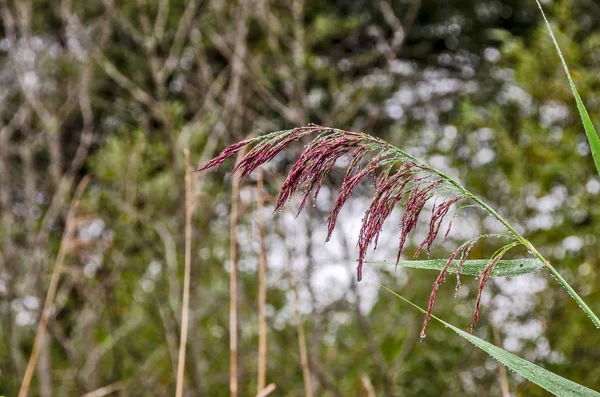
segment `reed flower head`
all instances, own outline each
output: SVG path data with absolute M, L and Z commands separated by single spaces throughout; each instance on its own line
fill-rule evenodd
M 280 190 L 274 210 L 281 210 L 294 194 L 304 187 L 298 213 L 302 211 L 310 197 L 316 200 L 324 178 L 341 158 L 348 157 L 347 172 L 337 193 L 337 198 L 327 220 L 327 242 L 331 237 L 340 211 L 353 191 L 366 176 L 373 179 L 375 191 L 360 228 L 358 242 L 357 281 L 362 280 L 362 269 L 369 246 L 377 247 L 378 239 L 384 224 L 396 206 L 403 203 L 404 211 L 400 224 L 400 233 L 397 256 L 399 262 L 409 235 L 414 231 L 426 203 L 433 198 L 437 200 L 432 209 L 426 236 L 417 247 L 415 257 L 424 249 L 429 253 L 444 221 L 453 205 L 463 199 L 471 197 L 469 192 L 444 174 L 382 140 L 366 134 L 346 131 L 311 124 L 307 126 L 268 134 L 234 144 L 226 148 L 216 157 L 197 170 L 202 171 L 212 168 L 219 168 L 226 159 L 235 155 L 245 146 L 254 146 L 234 168 L 243 178 L 263 164 L 272 160 L 290 144 L 310 134 L 317 134 L 316 138 L 309 142 L 291 169 Z M 457 290 L 460 285 L 460 269 L 470 252 L 475 240 L 464 244 L 451 254 L 446 265 L 434 283 L 421 336 L 424 337 L 438 289 L 445 278 L 449 267 L 455 258 L 462 252 L 457 277 Z M 477 321 L 481 292 L 499 258 L 491 261 L 482 274 L 473 324 Z M 448 236 L 452 223 L 451 219 L 444 237 Z

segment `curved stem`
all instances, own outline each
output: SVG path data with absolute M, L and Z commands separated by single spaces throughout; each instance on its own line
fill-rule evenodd
M 559 273 L 542 255 L 533 245 L 533 244 L 513 228 L 506 220 L 487 204 L 477 197 L 463 188 L 463 191 L 479 204 L 506 227 L 509 231 L 515 235 L 517 239 L 523 243 L 537 258 L 541 260 L 544 266 L 561 285 L 566 289 L 569 294 L 578 304 L 586 314 L 592 321 L 597 328 L 600 328 L 600 320 L 597 315 L 593 312 L 585 302 Z
M 455 186 L 465 194 L 472 199 L 488 212 L 501 223 L 531 252 L 539 259 L 541 260 L 544 266 L 561 285 L 566 289 L 569 294 L 578 304 L 586 314 L 592 321 L 597 328 L 600 328 L 600 320 L 597 315 L 593 312 L 585 302 L 568 283 L 541 253 L 534 247 L 532 243 L 523 236 L 516 230 L 498 213 L 481 199 L 470 192 L 462 186 L 444 174 L 436 170 L 442 178 L 443 178 Z
M 600 320 L 597 315 L 593 312 L 585 302 L 559 273 L 542 255 L 533 245 L 533 244 L 522 235 L 499 214 L 490 206 L 446 174 L 424 163 L 415 157 L 392 145 L 384 141 L 374 138 L 379 142 L 384 142 L 387 147 L 416 162 L 425 166 L 430 170 L 455 187 L 463 194 L 473 200 L 489 213 L 508 229 L 528 250 L 541 260 L 544 266 L 577 303 L 591 320 L 597 328 L 600 328 Z
M 545 265 L 548 270 L 555 278 L 567 291 L 571 296 L 588 316 L 592 321 L 597 328 L 600 328 L 600 320 L 596 314 L 589 308 L 585 302 L 558 272 L 549 262 L 545 262 Z M 534 250 L 534 254 L 540 258 L 542 257 L 538 252 Z

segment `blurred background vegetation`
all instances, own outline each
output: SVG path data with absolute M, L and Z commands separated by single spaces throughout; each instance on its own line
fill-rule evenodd
M 596 313 L 600 312 L 599 264 L 600 184 L 569 88 L 534 1 L 317 0 L 125 0 L 5 0 L 0 5 L 0 394 L 15 396 L 26 366 L 74 191 L 85 175 L 92 176 L 73 220 L 76 232 L 64 243 L 66 258 L 30 396 L 79 396 L 104 388 L 119 396 L 162 396 L 173 395 L 179 339 L 184 242 L 185 147 L 198 166 L 227 145 L 251 135 L 314 123 L 378 135 L 459 179 L 519 228 L 571 283 Z M 363 283 L 355 282 L 356 235 L 372 187 L 364 184 L 351 201 L 331 242 L 324 246 L 325 220 L 344 170 L 333 173 L 316 205 L 294 220 L 292 212 L 272 213 L 273 200 L 296 153 L 293 149 L 265 168 L 268 331 L 268 382 L 278 385 L 272 396 L 304 396 L 294 309 L 299 309 L 307 342 L 311 385 L 316 396 L 428 396 L 538 396 L 546 392 L 511 373 L 503 374 L 495 361 L 440 325 L 431 323 L 426 341 L 418 343 L 423 316 L 378 287 L 379 281 L 424 307 L 437 273 L 367 264 Z M 485 295 L 477 335 L 576 382 L 600 390 L 600 333 L 546 272 L 510 279 L 493 279 Z M 198 206 L 193 218 L 191 307 L 185 390 L 186 396 L 224 396 L 229 394 L 229 303 L 231 166 L 228 162 L 219 173 L 197 175 Z M 600 7 L 594 0 L 559 0 L 545 3 L 567 61 L 593 120 L 600 106 Z M 239 248 L 240 396 L 256 395 L 257 339 L 257 260 L 259 251 L 256 178 L 254 174 L 240 186 Z M 456 300 L 452 278 L 441 288 L 434 313 L 465 330 L 470 323 L 477 288 L 475 279 L 466 277 Z M 442 258 L 466 239 L 498 228 L 485 214 L 464 210 L 448 242 L 437 244 L 431 256 Z M 374 258 L 395 259 L 398 231 L 393 219 Z M 488 258 L 496 247 L 489 241 L 474 248 L 473 258 Z

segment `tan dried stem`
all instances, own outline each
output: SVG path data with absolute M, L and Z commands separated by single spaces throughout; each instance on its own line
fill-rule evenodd
M 189 151 L 186 147 L 184 151 L 185 159 L 185 202 L 186 206 L 185 211 L 185 239 L 184 274 L 184 280 L 182 302 L 181 331 L 178 361 L 176 388 L 176 397 L 182 397 L 183 393 L 184 377 L 187 339 L 189 322 L 189 305 L 191 262 L 192 217 L 196 207 L 196 201 L 193 171 L 189 161 Z
M 123 381 L 119 381 L 114 383 L 113 383 L 90 392 L 83 395 L 80 397 L 103 397 L 115 393 L 124 389 L 128 387 L 128 383 Z
M 272 383 L 270 384 L 256 395 L 256 397 L 266 397 L 272 393 L 276 388 L 276 384 Z
M 33 348 L 24 375 L 19 392 L 18 397 L 26 397 L 28 393 L 38 360 L 42 346 L 43 340 L 46 334 L 48 322 L 53 313 L 53 306 L 57 291 L 64 260 L 69 249 L 69 245 L 76 230 L 77 223 L 75 221 L 76 210 L 79 205 L 82 196 L 90 180 L 90 176 L 85 176 L 81 181 L 77 187 L 67 214 L 65 230 L 63 234 L 56 259 L 54 264 L 46 297 L 38 326 L 36 332 Z
M 364 396 L 367 397 L 375 397 L 376 395 L 374 387 L 368 375 L 365 374 L 361 376 L 361 382 L 364 389 Z
M 235 175 L 232 179 L 231 206 L 230 237 L 230 258 L 231 262 L 230 279 L 230 376 L 230 392 L 232 397 L 237 397 L 238 393 L 238 312 L 237 292 L 238 266 L 238 235 L 237 231 L 240 209 L 240 180 L 239 175 Z M 245 150 L 241 150 L 237 155 L 236 161 L 236 165 L 240 163 L 245 154 Z
M 311 380 L 311 374 L 309 366 L 308 354 L 305 336 L 302 324 L 301 316 L 299 308 L 299 300 L 296 283 L 293 274 L 290 262 L 289 276 L 294 298 L 294 308 L 295 318 L 298 336 L 299 350 L 300 352 L 301 364 L 303 375 L 304 388 L 306 397 L 311 397 L 313 396 Z
M 262 170 L 259 170 L 257 184 L 257 224 L 259 233 L 260 247 L 258 262 L 258 324 L 259 328 L 258 365 L 258 371 L 257 392 L 260 394 L 265 388 L 266 383 L 267 361 L 267 331 L 266 308 L 266 283 L 265 279 L 267 262 L 266 264 L 265 231 L 264 212 L 264 192 L 263 188 L 264 182 L 264 175 Z
M 508 380 L 507 372 L 505 366 L 499 363 L 498 364 L 498 373 L 499 377 L 498 378 L 500 385 L 502 397 L 511 397 Z M 492 332 L 495 346 L 501 346 L 501 340 L 500 335 L 496 327 L 492 325 Z

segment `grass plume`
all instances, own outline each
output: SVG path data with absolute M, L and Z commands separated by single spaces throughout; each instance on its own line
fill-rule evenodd
M 431 212 L 426 236 L 417 247 L 414 258 L 424 249 L 429 253 L 445 219 L 451 218 L 443 238 L 448 237 L 455 215 L 463 208 L 475 206 L 485 210 L 505 227 L 507 232 L 503 237 L 508 237 L 511 241 L 494 254 L 480 274 L 477 300 L 471 327 L 477 323 L 482 292 L 496 265 L 509 250 L 521 244 L 535 255 L 579 304 L 596 324 L 600 326 L 600 321 L 570 286 L 538 251 L 501 216 L 484 202 L 447 175 L 386 142 L 370 135 L 311 124 L 307 126 L 267 134 L 233 144 L 226 148 L 216 157 L 197 170 L 201 172 L 211 168 L 219 168 L 225 160 L 235 155 L 248 146 L 253 146 L 235 166 L 232 173 L 244 177 L 274 158 L 289 145 L 309 135 L 317 135 L 305 147 L 299 158 L 294 164 L 280 190 L 274 210 L 279 211 L 304 186 L 298 214 L 303 210 L 309 198 L 316 200 L 325 177 L 339 160 L 346 157 L 348 161 L 347 172 L 337 193 L 337 198 L 327 220 L 327 242 L 331 236 L 341 209 L 360 182 L 367 178 L 372 178 L 375 192 L 363 219 L 358 238 L 358 253 L 357 280 L 361 282 L 363 266 L 369 247 L 376 248 L 383 225 L 397 205 L 403 205 L 404 211 L 401 221 L 396 264 L 400 261 L 408 237 L 417 227 L 418 221 L 427 202 L 432 199 L 436 200 Z M 456 291 L 460 286 L 460 272 L 474 245 L 479 239 L 493 235 L 480 235 L 466 242 L 452 252 L 433 285 L 421 336 L 425 337 L 427 325 L 430 319 L 437 293 L 455 259 L 459 257 Z M 458 209 L 449 217 L 451 207 L 464 199 L 470 199 L 472 203 Z

